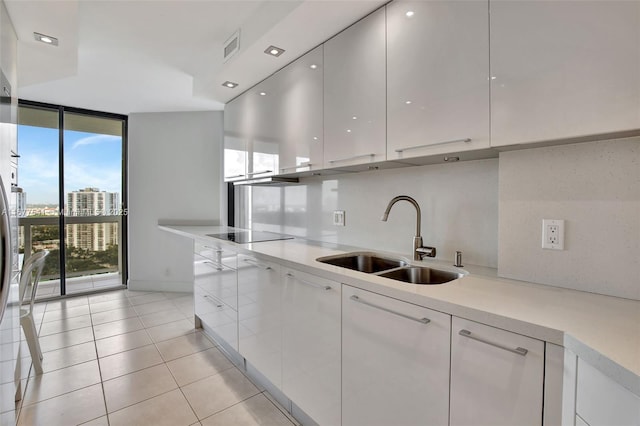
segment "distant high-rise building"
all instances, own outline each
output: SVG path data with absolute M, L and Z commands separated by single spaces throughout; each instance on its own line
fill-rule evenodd
M 119 193 L 101 191 L 97 188 L 86 188 L 80 190 L 67 193 L 67 203 L 64 215 L 71 217 L 84 216 L 110 216 L 118 214 L 119 206 Z M 109 246 L 118 245 L 118 222 L 104 222 L 102 223 L 72 224 L 67 225 L 65 241 L 68 246 L 93 251 L 105 251 Z

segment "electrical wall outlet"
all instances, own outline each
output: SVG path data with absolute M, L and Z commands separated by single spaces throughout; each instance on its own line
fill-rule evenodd
M 542 224 L 542 249 L 564 250 L 564 220 L 557 220 L 543 219 Z
M 338 226 L 345 226 L 345 211 L 341 210 L 337 210 L 333 212 L 333 225 Z

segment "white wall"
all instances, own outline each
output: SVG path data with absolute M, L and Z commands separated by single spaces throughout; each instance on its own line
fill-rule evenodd
M 415 208 L 406 202 L 399 202 L 393 208 L 386 223 L 380 220 L 389 201 L 396 195 L 409 195 L 417 200 L 422 210 L 422 235 L 425 245 L 437 247 L 437 259 L 453 260 L 455 251 L 463 251 L 463 263 L 497 267 L 498 193 L 498 159 L 491 159 L 450 164 L 435 165 L 303 179 L 304 185 L 281 187 L 252 187 L 251 223 L 241 221 L 240 226 L 291 234 L 315 240 L 345 244 L 412 255 L 412 238 L 415 234 L 416 220 Z M 337 227 L 332 225 L 332 210 L 346 210 L 346 227 Z
M 136 290 L 193 291 L 193 243 L 189 240 L 157 229 L 158 220 L 166 222 L 192 220 L 219 221 L 221 212 L 221 150 L 223 134 L 222 112 L 177 112 L 173 113 L 139 113 L 129 115 L 129 223 L 129 289 Z
M 499 254 L 499 276 L 627 298 L 640 299 L 640 140 L 596 142 L 500 153 Z M 565 251 L 544 250 L 541 247 L 542 218 L 565 220 Z

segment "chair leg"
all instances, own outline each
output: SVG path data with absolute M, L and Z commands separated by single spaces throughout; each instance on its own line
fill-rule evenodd
M 39 343 L 39 339 L 36 331 L 35 324 L 31 315 L 26 316 L 21 318 L 21 323 L 31 355 L 32 361 L 36 374 L 43 374 L 42 363 L 43 358 Z

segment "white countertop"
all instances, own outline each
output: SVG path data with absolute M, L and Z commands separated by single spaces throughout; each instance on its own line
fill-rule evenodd
M 299 239 L 243 244 L 227 242 L 205 235 L 224 232 L 233 228 L 215 226 L 164 226 L 160 229 L 194 239 L 224 244 L 240 252 L 256 254 L 284 265 L 351 285 L 450 314 L 539 339 L 565 347 L 635 394 L 640 396 L 640 302 L 631 300 L 495 277 L 495 270 L 481 267 L 464 267 L 469 275 L 442 285 L 413 285 L 318 262 L 317 258 L 346 252 L 366 249 L 328 244 Z M 457 270 L 445 262 L 426 260 L 421 262 L 411 262 L 440 269 Z

